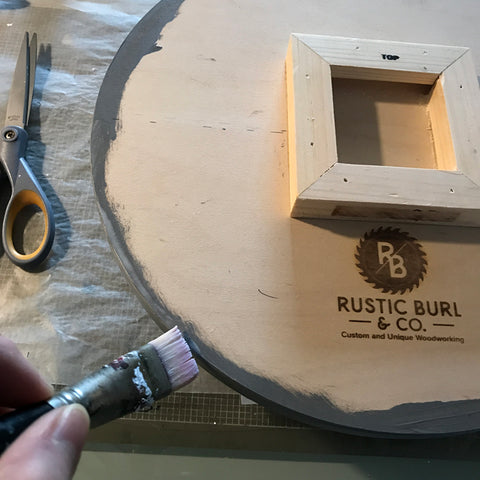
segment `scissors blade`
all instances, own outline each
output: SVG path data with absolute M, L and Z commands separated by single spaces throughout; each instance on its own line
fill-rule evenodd
M 6 121 L 6 125 L 15 125 L 24 128 L 28 121 L 33 94 L 36 63 L 36 51 L 37 45 L 36 34 L 32 35 L 32 40 L 30 43 L 28 33 L 26 33 L 22 44 L 15 69 L 12 85 L 7 106 Z
M 37 36 L 35 32 L 32 36 L 29 47 L 29 87 L 27 105 L 27 111 L 26 113 L 25 124 L 28 124 L 32 102 L 35 80 L 36 69 L 37 57 Z

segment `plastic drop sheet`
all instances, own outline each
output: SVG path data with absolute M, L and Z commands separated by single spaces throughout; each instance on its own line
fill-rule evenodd
M 15 65 L 25 31 L 38 34 L 39 52 L 34 98 L 28 130 L 29 136 L 27 160 L 52 204 L 56 225 L 56 236 L 51 256 L 44 271 L 29 273 L 13 265 L 0 249 L 0 333 L 14 340 L 22 351 L 39 369 L 47 380 L 55 384 L 69 384 L 120 354 L 142 345 L 160 334 L 159 328 L 145 312 L 120 269 L 110 248 L 96 205 L 90 166 L 90 142 L 91 126 L 97 95 L 106 71 L 121 43 L 140 18 L 155 4 L 155 0 L 115 1 L 49 0 L 0 0 L 0 117 L 3 122 Z M 3 207 L 9 192 L 9 183 L 2 173 L 0 188 Z

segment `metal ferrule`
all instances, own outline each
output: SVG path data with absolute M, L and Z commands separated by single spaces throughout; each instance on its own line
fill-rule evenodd
M 154 347 L 148 344 L 137 351 L 130 352 L 118 358 L 95 373 L 85 378 L 75 385 L 62 391 L 50 399 L 48 403 L 54 408 L 74 403 L 80 403 L 86 408 L 90 416 L 92 428 L 98 426 L 135 411 L 148 410 L 153 406 L 154 401 L 168 395 L 171 391 L 171 384 L 163 365 Z

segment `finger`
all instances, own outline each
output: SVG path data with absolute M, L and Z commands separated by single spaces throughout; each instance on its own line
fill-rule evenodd
M 75 404 L 53 410 L 40 418 L 26 430 L 19 437 L 6 451 L 0 459 L 0 478 L 15 480 L 66 480 L 71 479 L 77 466 L 88 431 L 89 425 L 88 414 L 82 405 Z
M 4 336 L 0 336 L 0 383 L 2 386 L 2 391 L 0 401 L 0 405 L 4 407 L 17 407 L 37 402 L 51 397 L 53 393 L 52 387 L 43 379 L 37 371 L 20 352 L 15 344 Z

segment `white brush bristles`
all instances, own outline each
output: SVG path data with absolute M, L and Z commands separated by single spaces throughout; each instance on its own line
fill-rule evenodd
M 179 389 L 194 379 L 198 373 L 198 368 L 196 363 L 192 356 L 190 349 L 178 328 L 176 326 L 149 343 L 155 348 L 159 357 L 162 362 L 170 380 L 172 391 Z

